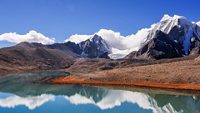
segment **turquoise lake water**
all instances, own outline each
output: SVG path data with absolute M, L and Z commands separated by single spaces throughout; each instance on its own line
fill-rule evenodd
M 59 85 L 45 84 L 35 83 L 34 81 L 42 78 L 43 77 L 50 77 L 66 75 L 68 73 L 62 72 L 45 72 L 41 73 L 28 73 L 15 75 L 11 75 L 4 77 L 0 77 L 0 113 L 200 113 L 200 96 L 196 95 L 184 95 L 176 94 L 160 93 L 156 93 L 152 91 L 144 92 L 136 91 L 118 90 L 96 87 L 81 85 Z

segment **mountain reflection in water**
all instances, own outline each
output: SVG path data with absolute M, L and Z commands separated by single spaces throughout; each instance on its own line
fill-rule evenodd
M 0 113 L 24 113 L 28 112 L 39 113 L 44 112 L 59 113 L 63 113 L 67 111 L 73 112 L 84 113 L 108 113 L 112 112 L 119 113 L 125 112 L 124 113 L 170 113 L 200 113 L 200 100 L 199 96 L 185 96 L 181 95 L 161 94 L 156 94 L 153 92 L 143 93 L 145 92 L 137 92 L 121 90 L 115 90 L 107 89 L 96 87 L 80 85 L 59 85 L 43 84 L 33 83 L 26 79 L 37 78 L 37 73 L 33 73 L 33 75 L 29 73 L 29 78 L 25 78 L 28 77 L 22 75 L 19 77 L 14 76 L 4 77 L 0 79 Z M 28 81 L 29 82 L 23 82 L 20 80 Z

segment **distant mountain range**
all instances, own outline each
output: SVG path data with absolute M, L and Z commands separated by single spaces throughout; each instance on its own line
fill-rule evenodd
M 192 22 L 186 19 L 185 17 L 181 16 L 175 15 L 172 17 L 168 15 L 164 15 L 162 19 L 158 22 L 154 24 L 152 24 L 150 28 L 145 28 L 140 30 L 135 34 L 126 37 L 118 36 L 120 34 L 109 32 L 110 31 L 105 29 L 104 34 L 100 33 L 98 33 L 104 41 L 106 43 L 107 43 L 105 47 L 108 46 L 107 53 L 108 51 L 110 59 L 128 58 L 133 57 L 131 58 L 157 59 L 168 58 L 172 58 L 184 56 L 187 56 L 191 54 L 197 54 L 198 52 L 198 45 L 200 38 L 200 22 Z M 116 45 L 119 46 L 127 46 L 125 47 L 116 47 Z M 118 43 L 116 44 L 113 47 L 113 43 Z M 77 36 L 76 40 L 78 40 L 79 37 Z M 118 35 L 115 37 L 111 35 L 113 35 Z M 117 41 L 112 41 L 114 40 L 119 40 Z M 103 35 L 106 34 L 107 32 L 107 35 Z M 124 40 L 127 39 L 129 40 Z M 75 40 L 70 40 L 73 41 Z M 129 46 L 132 45 L 134 46 Z
M 105 58 L 109 59 L 115 58 L 115 59 L 119 58 L 126 59 L 156 59 L 171 58 L 182 57 L 190 55 L 198 55 L 200 52 L 200 28 L 199 23 L 190 22 L 184 17 L 176 15 L 172 17 L 165 15 L 159 23 L 154 24 L 146 31 L 145 35 L 140 37 L 143 41 L 138 51 L 132 51 L 131 47 L 126 54 L 122 53 L 123 55 L 119 53 L 114 55 L 112 46 L 108 44 L 104 38 L 96 34 L 88 39 L 77 44 L 69 41 L 65 43 L 56 43 L 49 45 L 45 45 L 38 43 L 33 43 L 23 42 L 11 47 L 4 48 L 0 49 L 0 64 L 10 66 L 8 65 L 29 66 L 35 66 L 41 69 L 45 68 L 50 69 L 57 69 L 70 67 L 78 58 Z
M 57 43 L 50 45 L 45 45 L 38 43 L 33 43 L 23 42 L 11 47 L 4 48 L 0 49 L 0 63 L 5 65 L 10 64 L 15 64 L 20 66 L 29 65 L 29 66 L 34 65 L 42 69 L 45 68 L 66 68 L 73 64 L 77 58 L 109 58 L 108 55 L 110 52 L 109 48 L 105 41 L 99 36 L 95 35 L 90 39 L 82 42 L 78 44 L 76 44 L 72 42 L 61 43 Z

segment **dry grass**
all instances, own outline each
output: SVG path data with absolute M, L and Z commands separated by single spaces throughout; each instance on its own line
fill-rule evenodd
M 98 71 L 93 72 L 89 73 L 77 73 L 71 76 L 72 77 L 77 78 L 72 82 L 75 83 L 98 84 L 111 84 L 116 85 L 114 84 L 123 85 L 135 85 L 148 87 L 148 86 L 152 87 L 169 88 L 187 89 L 200 90 L 200 58 L 198 57 L 199 58 L 187 60 L 174 62 L 157 64 L 141 66 L 130 67 L 118 68 L 110 70 Z M 70 79 L 66 78 L 60 78 L 55 80 L 57 81 L 54 83 L 71 83 Z

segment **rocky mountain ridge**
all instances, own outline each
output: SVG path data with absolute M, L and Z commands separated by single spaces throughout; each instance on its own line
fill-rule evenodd
M 132 58 L 130 59 L 137 58 L 142 58 L 147 59 L 151 58 L 156 59 L 169 58 L 182 57 L 187 56 L 193 54 L 199 54 L 200 31 L 200 27 L 195 23 L 188 21 L 185 17 L 174 15 L 176 16 L 171 17 L 167 15 L 165 15 L 161 20 L 159 23 L 155 24 L 149 32 L 148 37 L 147 35 L 146 40 L 142 47 L 137 51 L 135 51 L 126 56 L 126 58 Z

